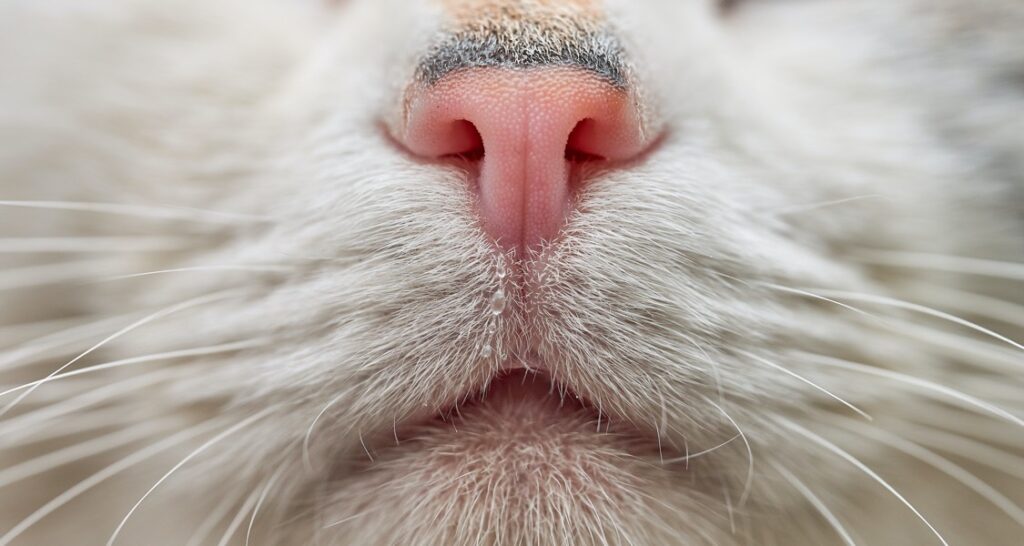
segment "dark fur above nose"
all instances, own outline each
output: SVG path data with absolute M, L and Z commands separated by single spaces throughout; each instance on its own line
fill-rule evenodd
M 512 2 L 491 8 L 482 7 L 470 17 L 463 17 L 460 23 L 442 34 L 418 65 L 416 78 L 423 84 L 432 85 L 451 73 L 473 68 L 499 68 L 522 69 L 548 67 L 569 67 L 591 73 L 617 88 L 627 88 L 628 71 L 621 44 L 612 31 L 601 21 L 592 16 L 568 9 L 527 7 L 518 3 Z

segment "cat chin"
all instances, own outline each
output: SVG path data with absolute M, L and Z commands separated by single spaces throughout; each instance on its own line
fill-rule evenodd
M 667 543 L 668 536 L 700 536 L 692 524 L 712 526 L 713 516 L 702 512 L 710 505 L 686 486 L 691 477 L 683 465 L 659 466 L 656 444 L 614 429 L 598 432 L 591 413 L 532 399 L 489 401 L 463 411 L 461 417 L 420 427 L 416 437 L 375 454 L 375 461 L 332 488 L 336 495 L 326 506 L 320 519 L 326 524 L 322 535 L 337 544 L 613 544 L 629 540 L 648 544 Z
M 564 544 L 668 543 L 689 536 L 688 544 L 711 543 L 707 535 L 722 529 L 721 514 L 707 510 L 712 504 L 695 484 L 701 477 L 690 472 L 701 467 L 699 459 L 689 460 L 673 446 L 623 420 L 609 418 L 571 390 L 553 382 L 544 374 L 519 369 L 498 374 L 482 392 L 434 417 L 390 432 L 391 438 L 365 438 L 366 448 L 358 464 L 345 466 L 340 479 L 328 486 L 330 500 L 321 506 L 322 539 L 337 544 Z

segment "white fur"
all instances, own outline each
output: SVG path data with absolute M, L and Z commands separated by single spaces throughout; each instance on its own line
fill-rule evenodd
M 169 444 L 21 532 L 14 544 L 102 544 L 119 528 L 117 544 L 245 543 L 282 544 L 844 544 L 935 544 L 1012 545 L 1023 531 L 1018 504 L 1024 502 L 1023 360 L 1024 292 L 1024 159 L 1022 9 L 1011 0 L 748 1 L 724 16 L 702 1 L 609 1 L 611 18 L 633 56 L 647 105 L 670 129 L 659 149 L 629 169 L 594 170 L 561 242 L 548 249 L 538 290 L 496 319 L 486 309 L 490 295 L 515 283 L 496 274 L 500 259 L 477 227 L 461 170 L 409 158 L 383 132 L 413 61 L 439 23 L 429 2 L 358 1 L 323 7 L 310 1 L 123 1 L 7 2 L 0 10 L 0 198 L 0 207 L 0 371 L 5 390 L 49 375 L 114 362 L 110 367 L 41 383 L 0 420 L 0 535 L 82 480 L 148 446 Z M 714 450 L 685 464 L 627 455 L 621 443 L 569 422 L 527 458 L 472 443 L 495 433 L 485 418 L 450 441 L 403 450 L 378 436 L 431 403 L 463 394 L 495 372 L 499 359 L 480 355 L 485 343 L 497 354 L 534 355 L 595 404 L 649 432 L 670 452 Z M 863 464 L 905 498 L 907 505 L 857 465 Z M 4 407 L 29 390 L 0 396 Z

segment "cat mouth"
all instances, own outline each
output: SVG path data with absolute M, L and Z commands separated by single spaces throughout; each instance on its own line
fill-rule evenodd
M 444 404 L 433 414 L 420 416 L 404 424 L 398 423 L 385 442 L 376 445 L 387 445 L 384 449 L 374 451 L 373 458 L 384 457 L 389 453 L 405 456 L 419 448 L 449 442 L 452 447 L 472 445 L 475 451 L 486 445 L 494 449 L 529 449 L 530 445 L 547 444 L 558 439 L 602 438 L 601 442 L 616 442 L 627 446 L 630 453 L 640 456 L 659 455 L 662 448 L 655 432 L 642 430 L 625 419 L 615 416 L 545 370 L 519 366 L 501 369 L 482 385 Z
M 496 409 L 510 418 L 529 418 L 538 413 L 559 413 L 592 419 L 596 422 L 604 419 L 606 425 L 611 419 L 584 397 L 567 385 L 558 381 L 545 371 L 523 367 L 502 369 L 482 387 L 459 400 L 449 403 L 427 423 L 435 425 L 452 426 L 471 418 L 481 409 Z

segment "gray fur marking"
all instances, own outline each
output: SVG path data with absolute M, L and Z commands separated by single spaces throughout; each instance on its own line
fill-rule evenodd
M 432 48 L 418 66 L 416 79 L 431 86 L 451 73 L 470 68 L 497 67 L 520 69 L 547 67 L 575 67 L 593 73 L 617 88 L 627 88 L 627 68 L 619 41 L 606 30 L 583 30 L 567 35 L 531 26 L 525 28 L 520 27 L 511 32 L 489 30 L 460 32 L 448 35 Z

